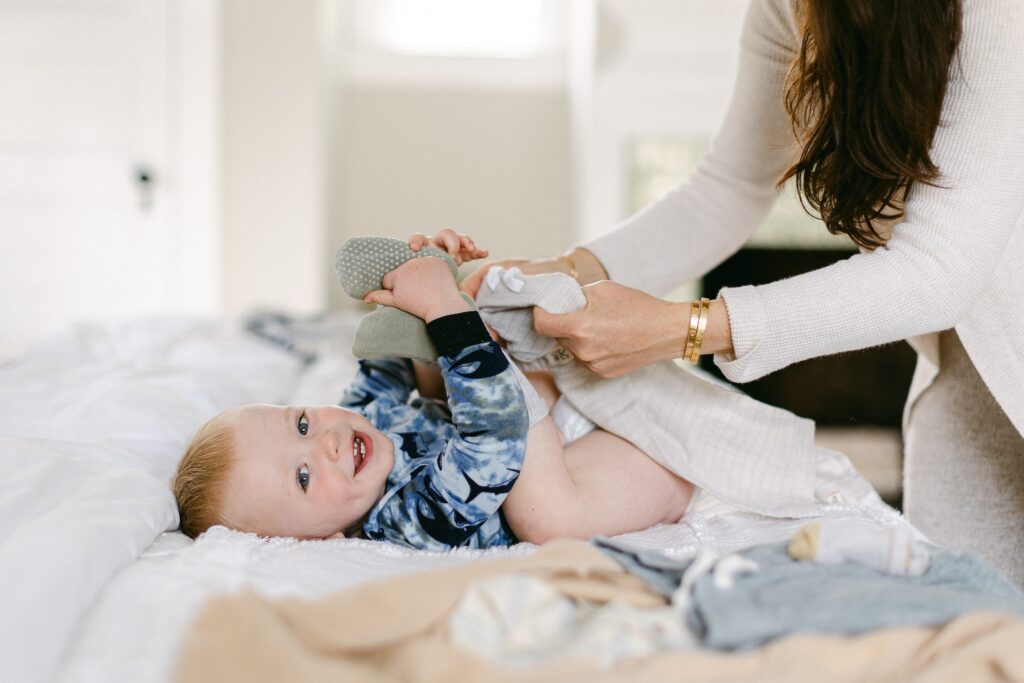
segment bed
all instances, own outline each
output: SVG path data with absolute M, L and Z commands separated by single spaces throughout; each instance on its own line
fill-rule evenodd
M 38 342 L 26 355 L 0 366 L 0 606 L 0 681 L 172 681 L 183 636 L 209 597 L 248 590 L 263 596 L 313 598 L 370 581 L 470 563 L 485 558 L 521 557 L 539 550 L 531 544 L 488 550 L 459 549 L 448 553 L 423 552 L 360 539 L 306 542 L 289 539 L 264 539 L 215 527 L 194 542 L 176 531 L 177 512 L 167 483 L 193 429 L 215 413 L 242 402 L 333 403 L 356 368 L 348 350 L 356 321 L 354 315 L 334 314 L 295 319 L 274 312 L 229 319 L 159 318 L 73 324 Z M 788 539 L 804 521 L 767 518 L 712 504 L 678 523 L 615 537 L 675 557 L 690 557 L 703 547 L 724 554 L 750 545 Z M 872 519 L 886 525 L 907 525 L 847 464 L 835 473 L 836 486 L 860 494 L 822 507 L 822 516 Z

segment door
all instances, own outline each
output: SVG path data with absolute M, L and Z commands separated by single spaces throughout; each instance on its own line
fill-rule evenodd
M 173 214 L 174 193 L 164 177 L 168 158 L 169 88 L 167 22 L 168 0 L 0 0 L 0 339 L 0 361 L 11 357 L 48 329 L 74 319 L 134 316 L 173 308 L 175 301 L 173 286 L 180 254 L 167 217 Z

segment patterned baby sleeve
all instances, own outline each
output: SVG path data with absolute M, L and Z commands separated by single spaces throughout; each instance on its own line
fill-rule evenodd
M 529 422 L 523 392 L 500 346 L 491 340 L 481 320 L 479 327 L 485 341 L 480 341 L 480 334 L 455 333 L 455 339 L 476 342 L 454 351 L 445 341 L 454 338 L 440 331 L 433 321 L 428 327 L 441 354 L 439 364 L 444 378 L 456 432 L 430 465 L 420 469 L 393 502 L 386 514 L 392 531 L 399 528 L 407 543 L 416 547 L 433 549 L 469 545 L 472 538 L 489 519 L 495 516 L 517 479 L 524 460 Z M 460 315 L 480 317 L 474 312 Z
M 339 406 L 363 412 L 373 403 L 377 402 L 405 404 L 416 386 L 411 360 L 402 358 L 381 358 L 383 359 L 360 360 L 356 376 L 346 389 Z

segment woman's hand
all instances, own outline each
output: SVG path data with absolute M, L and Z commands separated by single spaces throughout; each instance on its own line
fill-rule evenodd
M 462 281 L 459 289 L 475 298 L 488 270 L 495 265 L 505 268 L 518 267 L 526 275 L 559 272 L 574 276 L 581 285 L 607 279 L 608 275 L 604 267 L 593 253 L 583 247 L 576 247 L 565 255 L 554 258 L 536 259 L 528 259 L 516 258 L 497 261 L 486 262 Z M 577 272 L 573 272 L 574 267 Z
M 410 237 L 408 242 L 411 249 L 417 252 L 424 246 L 433 246 L 446 251 L 460 266 L 464 263 L 475 259 L 484 258 L 489 254 L 488 250 L 478 248 L 471 237 L 467 235 L 460 235 L 450 228 L 444 228 L 432 237 L 419 233 L 415 233 Z
M 522 258 L 503 259 L 485 262 L 469 275 L 460 283 L 459 288 L 475 299 L 481 285 L 489 269 L 495 266 L 506 268 L 519 267 L 525 275 L 531 275 L 554 272 L 568 272 L 564 265 L 560 265 L 555 259 L 543 259 L 533 260 Z
M 582 287 L 588 303 L 582 310 L 565 314 L 554 314 L 538 307 L 534 307 L 534 328 L 540 334 L 555 338 L 587 368 L 602 377 L 617 377 L 649 364 L 663 360 L 681 358 L 690 321 L 691 303 L 666 301 L 612 281 L 604 280 Z M 731 359 L 733 352 L 730 323 L 724 300 L 717 299 L 710 302 L 707 326 L 702 346 L 702 353 L 722 354 Z
M 534 307 L 534 327 L 539 334 L 555 338 L 587 368 L 602 377 L 617 377 L 651 363 L 682 356 L 689 322 L 690 304 L 665 301 L 612 281 L 604 280 L 582 287 L 587 299 L 586 308 L 568 314 L 554 314 L 538 307 Z

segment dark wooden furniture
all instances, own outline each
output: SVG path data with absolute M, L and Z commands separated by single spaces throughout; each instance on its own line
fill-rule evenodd
M 806 360 L 754 381 L 737 386 L 752 397 L 814 420 L 821 432 L 833 427 L 880 427 L 895 430 L 893 438 L 898 439 L 902 413 L 915 363 L 915 353 L 904 341 L 875 348 Z M 703 296 L 714 298 L 721 287 L 766 283 L 819 268 L 848 257 L 850 252 L 823 250 L 768 249 L 751 248 L 741 250 L 706 275 L 701 286 Z M 714 364 L 711 356 L 701 358 L 701 367 L 725 380 Z M 888 501 L 898 505 L 899 500 L 894 498 Z

